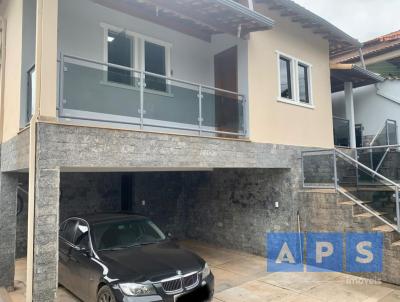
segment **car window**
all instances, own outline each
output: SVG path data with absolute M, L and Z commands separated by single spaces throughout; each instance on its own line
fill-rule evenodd
M 77 221 L 73 219 L 72 219 L 65 222 L 61 225 L 60 232 L 60 237 L 61 237 L 67 241 L 72 243 L 74 238 L 76 229 Z
M 158 242 L 165 240 L 165 236 L 157 226 L 149 220 L 145 219 L 136 219 L 132 220 L 117 221 L 95 224 L 92 228 L 95 248 L 99 250 L 120 248 L 124 248 L 136 245 L 148 244 Z
M 89 246 L 89 240 L 88 233 L 89 229 L 88 225 L 84 222 L 83 221 L 79 221 L 77 227 L 74 241 L 73 243 L 77 246 L 88 248 Z

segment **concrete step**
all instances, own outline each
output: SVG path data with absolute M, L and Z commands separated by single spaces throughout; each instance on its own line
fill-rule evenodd
M 393 242 L 392 245 L 394 247 L 400 247 L 400 241 L 395 241 L 397 242 Z
M 375 218 L 375 215 L 372 214 L 368 212 L 364 212 L 366 213 L 356 214 L 352 216 L 356 218 L 366 219 L 371 218 Z M 381 212 L 377 212 L 375 213 L 379 216 L 385 215 L 387 213 Z
M 386 225 L 381 225 L 373 228 L 372 230 L 376 232 L 388 233 L 395 232 L 395 230 L 391 227 L 390 226 L 385 224 Z

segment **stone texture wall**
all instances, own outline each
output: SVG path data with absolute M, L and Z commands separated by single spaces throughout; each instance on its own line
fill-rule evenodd
M 170 231 L 179 239 L 189 238 L 209 242 L 231 248 L 261 255 L 265 255 L 265 233 L 273 231 L 292 231 L 296 229 L 295 219 L 298 206 L 291 188 L 293 179 L 289 169 L 217 169 L 209 172 L 142 173 L 135 173 L 135 199 L 133 211 L 149 217 L 165 231 Z M 279 202 L 279 208 L 275 208 L 275 202 Z
M 265 236 L 267 232 L 295 231 L 296 227 L 296 214 L 298 205 L 291 188 L 293 180 L 290 169 L 229 169 L 227 170 L 218 170 L 208 173 L 200 178 L 194 178 L 186 192 L 188 203 L 186 208 L 187 225 L 186 223 L 187 237 L 207 242 L 212 242 L 219 245 L 260 255 L 265 255 Z M 276 201 L 279 207 L 275 208 Z
M 16 192 L 17 194 L 18 175 L 15 173 L 0 173 L 0 228 L 1 232 L 0 247 L 0 287 L 4 287 L 8 289 L 12 289 L 14 285 L 14 275 L 15 269 L 14 265 L 16 238 L 16 223 L 17 197 Z
M 60 182 L 60 222 L 72 216 L 90 214 L 98 212 L 111 212 L 120 211 L 121 207 L 121 175 L 118 173 L 61 173 Z
M 301 229 L 305 232 L 371 232 L 374 227 L 384 224 L 375 217 L 361 219 L 353 217 L 353 210 L 351 205 L 339 205 L 338 202 L 346 200 L 345 198 L 335 193 L 334 191 L 330 192 L 305 191 L 299 193 L 299 200 L 302 204 L 300 211 Z M 393 241 L 400 240 L 400 235 L 395 232 L 384 233 L 383 273 L 365 274 L 361 274 L 361 276 L 372 278 L 395 284 L 400 284 L 400 247 L 392 246 Z
M 16 136 L 11 139 L 7 141 L 2 143 L 1 148 L 1 171 L 6 172 L 10 172 L 24 169 L 28 169 L 29 163 L 29 129 L 27 128 Z

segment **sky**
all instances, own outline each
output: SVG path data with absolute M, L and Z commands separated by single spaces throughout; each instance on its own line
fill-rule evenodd
M 293 0 L 297 3 L 317 14 L 358 40 L 363 42 L 394 31 L 400 30 L 400 0 Z

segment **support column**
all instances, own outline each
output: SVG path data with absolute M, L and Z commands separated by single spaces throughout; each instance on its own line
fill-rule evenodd
M 50 302 L 55 301 L 58 284 L 58 238 L 59 218 L 60 172 L 58 168 L 50 169 L 38 168 L 36 171 L 35 212 L 34 217 L 34 248 L 32 286 L 32 302 Z
M 35 59 L 36 73 L 36 101 L 30 126 L 29 171 L 29 194 L 28 217 L 27 272 L 26 302 L 40 302 L 55 301 L 56 296 L 58 271 L 58 214 L 59 192 L 59 169 L 53 168 L 48 169 L 39 164 L 37 153 L 38 145 L 38 120 L 43 119 L 56 119 L 57 83 L 58 25 L 58 0 L 37 0 L 36 27 L 36 55 Z
M 0 173 L 0 228 L 1 232 L 0 241 L 0 287 L 4 287 L 8 290 L 12 290 L 14 286 L 15 262 L 16 234 L 16 221 L 17 201 L 17 197 L 18 175 L 15 173 Z
M 345 101 L 346 117 L 349 121 L 350 133 L 349 132 L 350 138 L 350 147 L 352 148 L 356 148 L 356 142 L 355 121 L 354 108 L 353 87 L 353 83 L 351 82 L 345 82 L 344 87 L 345 85 Z

